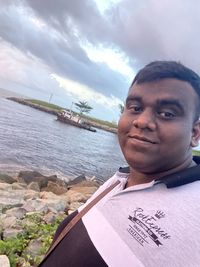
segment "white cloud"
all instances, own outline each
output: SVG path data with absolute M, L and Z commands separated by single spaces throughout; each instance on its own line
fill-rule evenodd
M 103 13 L 108 9 L 114 5 L 115 5 L 123 0 L 94 0 L 94 1 L 96 4 L 100 12 Z
M 51 77 L 57 81 L 60 87 L 64 88 L 69 96 L 73 97 L 90 102 L 95 102 L 107 108 L 112 109 L 117 107 L 122 101 L 116 97 L 112 95 L 110 97 L 106 97 L 106 96 L 100 93 L 93 90 L 87 86 L 71 80 L 67 79 L 61 77 L 56 74 L 52 74 Z
M 90 60 L 94 62 L 98 62 L 107 64 L 109 68 L 120 73 L 125 76 L 128 80 L 129 82 L 134 78 L 135 74 L 133 70 L 129 65 L 129 59 L 125 54 L 125 53 L 116 48 L 106 48 L 102 45 L 94 46 L 87 42 L 85 42 L 81 44 L 81 45 L 86 52 Z

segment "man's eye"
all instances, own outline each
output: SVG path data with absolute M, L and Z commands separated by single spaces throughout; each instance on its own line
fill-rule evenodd
M 159 116 L 160 116 L 167 119 L 171 119 L 175 117 L 177 115 L 173 112 L 167 111 L 161 111 L 163 112 L 159 112 Z
M 135 105 L 132 105 L 128 106 L 128 108 L 129 109 L 134 112 L 141 112 L 142 111 L 142 107 L 140 106 Z

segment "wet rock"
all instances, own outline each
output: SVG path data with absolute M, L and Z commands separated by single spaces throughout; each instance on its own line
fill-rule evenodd
M 32 182 L 37 182 L 39 186 L 40 189 L 47 186 L 49 180 L 50 181 L 56 182 L 58 179 L 56 175 L 50 176 L 45 176 L 39 173 L 40 172 L 32 171 L 21 171 L 18 176 L 18 180 L 19 182 L 23 182 L 27 184 L 30 184 Z
M 86 181 L 86 179 L 85 175 L 81 175 L 77 177 L 71 181 L 68 182 L 68 186 L 74 185 L 80 183 L 84 181 Z
M 11 184 L 17 181 L 16 179 L 8 175 L 4 174 L 0 174 L 0 183 L 6 183 Z

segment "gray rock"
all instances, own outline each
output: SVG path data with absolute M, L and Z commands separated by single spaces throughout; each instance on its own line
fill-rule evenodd
M 9 229 L 5 229 L 3 232 L 3 240 L 10 239 L 8 238 L 18 237 L 16 236 L 20 233 L 23 233 L 24 231 L 22 229 L 8 228 Z
M 21 182 L 25 182 L 26 184 L 30 184 L 32 182 L 37 182 L 39 186 L 40 189 L 47 186 L 49 180 L 50 181 L 56 182 L 58 179 L 56 175 L 50 176 L 45 176 L 39 173 L 40 172 L 32 171 L 21 171 L 18 176 L 18 181 Z
M 0 182 L 0 190 L 2 190 L 6 191 L 12 189 L 12 185 L 7 183 Z
M 23 253 L 23 255 L 26 259 L 27 255 L 29 257 L 31 256 L 33 258 L 39 255 L 40 254 L 40 250 L 42 245 L 42 242 L 39 240 L 31 240 L 29 244 L 26 248 Z
M 37 199 L 35 200 L 28 200 L 23 206 L 23 208 L 27 211 L 34 211 L 45 212 L 45 213 L 51 208 L 55 209 L 57 211 L 64 211 L 68 206 L 68 202 L 62 199 Z
M 77 177 L 71 181 L 68 182 L 68 186 L 77 184 L 81 182 L 86 181 L 86 179 L 85 175 L 81 175 Z
M 0 180 L 1 184 L 2 182 L 11 184 L 17 181 L 16 179 L 8 175 L 4 174 L 0 174 Z
M 31 200 L 32 198 L 32 200 L 40 198 L 39 197 L 39 192 L 33 190 L 29 190 L 25 192 L 24 197 L 25 202 L 27 200 Z
M 55 213 L 51 212 L 48 212 L 45 216 L 44 214 L 43 220 L 48 224 L 56 223 L 55 222 L 57 217 Z
M 18 207 L 20 208 L 13 208 L 6 211 L 6 215 L 8 215 L 16 217 L 18 219 L 19 219 L 23 218 L 26 213 L 26 210 L 24 208 Z
M 1 220 L 0 223 L 3 230 L 7 229 L 8 228 L 12 228 L 17 222 L 17 218 L 14 216 L 6 216 L 6 217 L 2 219 L 3 216 L 1 216 Z
M 0 266 L 3 267 L 10 267 L 10 263 L 8 257 L 5 255 L 0 255 Z
M 24 183 L 20 183 L 16 182 L 12 184 L 12 189 L 15 190 L 22 190 L 27 188 L 27 185 Z
M 32 190 L 37 191 L 39 192 L 40 190 L 40 188 L 37 182 L 31 182 L 27 187 L 27 188 Z
M 15 207 L 19 207 L 23 205 L 24 203 L 24 198 L 25 190 L 12 190 L 9 189 L 5 190 L 0 190 L 0 209 L 3 213 L 3 210 Z

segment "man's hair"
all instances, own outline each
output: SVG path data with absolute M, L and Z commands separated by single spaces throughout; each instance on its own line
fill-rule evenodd
M 170 78 L 172 78 L 187 82 L 191 85 L 197 94 L 198 98 L 196 102 L 195 115 L 195 120 L 199 118 L 200 112 L 200 79 L 199 75 L 192 70 L 186 67 L 180 63 L 179 62 L 171 61 L 155 61 L 150 63 L 140 70 L 136 75 L 131 85 L 131 88 L 135 83 L 140 84 L 147 82 L 156 81 L 163 79 Z

